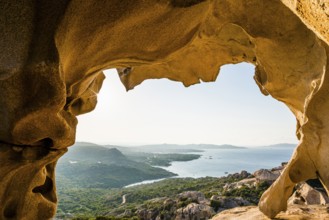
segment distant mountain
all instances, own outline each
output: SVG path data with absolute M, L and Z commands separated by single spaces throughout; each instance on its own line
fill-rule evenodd
M 203 144 L 188 144 L 184 145 L 172 144 L 155 144 L 153 145 L 145 145 L 126 148 L 127 149 L 119 148 L 123 151 L 127 150 L 132 151 L 139 151 L 157 153 L 184 153 L 199 152 L 203 152 L 204 150 L 211 149 L 244 149 L 247 147 L 236 146 L 230 145 L 224 144 L 226 145 Z M 106 146 L 109 147 L 110 145 Z
M 66 160 L 75 161 L 100 162 L 110 164 L 119 164 L 127 162 L 127 158 L 116 148 L 109 148 L 98 145 L 97 144 L 81 142 L 77 142 L 76 144 L 69 148 L 69 151 L 62 157 L 61 161 L 68 161 Z
M 114 146 L 116 147 L 121 151 L 124 153 L 129 152 L 135 152 L 154 153 L 194 153 L 203 152 L 203 150 L 195 148 L 189 148 L 184 145 L 166 144 L 158 144 L 154 145 L 145 145 L 128 147 L 120 146 Z M 112 145 L 105 145 L 105 147 L 111 148 L 115 147 Z
M 284 143 L 280 143 L 278 144 L 277 144 L 265 146 L 263 147 L 270 148 L 294 148 L 298 145 L 296 144 Z
M 246 149 L 246 147 L 230 145 L 228 144 L 221 145 L 207 144 L 191 144 L 187 146 L 194 146 L 199 149 Z
M 111 149 L 98 145 L 90 143 L 76 143 L 75 146 L 71 147 L 68 153 L 63 156 L 58 162 L 56 174 L 58 179 L 57 183 L 59 190 L 64 187 L 99 188 L 107 188 L 120 187 L 141 181 L 175 176 L 175 174 L 160 168 L 153 167 L 147 163 L 137 162 L 129 159 L 116 148 L 111 148 Z

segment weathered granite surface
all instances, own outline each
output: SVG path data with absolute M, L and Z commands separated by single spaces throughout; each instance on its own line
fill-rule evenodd
M 328 207 L 319 205 L 290 205 L 285 212 L 281 212 L 277 215 L 275 219 L 286 220 L 328 220 L 329 218 Z M 270 220 L 270 218 L 266 217 L 263 213 L 259 211 L 258 207 L 254 206 L 242 206 L 244 207 L 239 207 L 232 209 L 226 210 L 218 214 L 211 219 L 213 220 Z
M 128 90 L 148 79 L 165 78 L 181 82 L 186 86 L 201 82 L 215 81 L 221 66 L 230 63 L 248 62 L 255 65 L 255 80 L 264 95 L 269 95 L 286 104 L 296 117 L 299 142 L 295 152 L 283 173 L 263 196 L 259 206 L 261 211 L 271 218 L 287 207 L 287 201 L 295 184 L 302 181 L 319 177 L 328 191 L 329 183 L 328 162 L 329 152 L 329 116 L 326 111 L 329 107 L 328 49 L 328 0 L 299 1 L 295 0 L 207 0 L 161 0 L 131 1 L 127 0 L 99 1 L 94 0 L 82 1 L 75 0 L 39 1 L 0 0 L 0 52 L 0 219 L 48 219 L 55 213 L 57 200 L 55 192 L 54 169 L 57 160 L 75 140 L 76 116 L 93 110 L 97 102 L 97 94 L 104 78 L 102 71 L 109 68 L 117 68 L 122 81 Z

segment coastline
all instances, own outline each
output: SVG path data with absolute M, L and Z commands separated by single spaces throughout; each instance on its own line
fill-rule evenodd
M 169 172 L 176 174 L 176 176 L 142 181 L 130 184 L 124 187 L 128 187 L 151 183 L 157 182 L 169 178 L 191 178 L 214 177 L 218 178 L 221 177 L 225 177 L 230 174 L 239 173 L 242 169 L 252 173 L 260 169 L 270 169 L 275 167 L 283 161 L 288 161 L 290 154 L 292 154 L 293 150 L 292 148 L 265 148 L 255 148 L 211 149 L 205 149 L 199 154 L 201 155 L 198 159 L 186 161 L 172 161 L 169 166 L 152 166 L 154 167 L 164 169 Z M 264 160 L 260 160 L 259 158 L 264 158 Z

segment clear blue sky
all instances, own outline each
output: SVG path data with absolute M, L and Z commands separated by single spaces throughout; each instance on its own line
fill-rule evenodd
M 77 141 L 85 141 L 99 143 L 130 145 L 165 143 L 187 144 L 191 143 L 226 144 L 249 146 L 255 146 L 279 143 L 298 143 L 295 134 L 295 118 L 286 106 L 270 97 L 262 95 L 253 79 L 254 67 L 245 63 L 235 65 L 227 65 L 221 68 L 221 72 L 216 82 L 199 84 L 185 88 L 181 83 L 170 81 L 166 79 L 156 80 L 147 80 L 133 90 L 126 92 L 115 70 L 106 71 L 106 79 L 98 98 L 98 105 L 94 111 L 78 117 Z

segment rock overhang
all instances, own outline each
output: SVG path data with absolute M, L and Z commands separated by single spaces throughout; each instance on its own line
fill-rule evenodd
M 329 189 L 329 176 L 326 162 L 329 155 L 327 132 L 329 119 L 325 113 L 329 105 L 328 95 L 329 87 L 326 71 L 328 71 L 328 3 L 324 1 L 267 1 L 263 0 L 243 1 L 149 1 L 134 3 L 127 1 L 113 1 L 105 2 L 88 1 L 82 2 L 73 0 L 68 3 L 51 4 L 35 7 L 16 2 L 11 5 L 0 3 L 5 12 L 4 16 L 12 13 L 21 14 L 21 10 L 15 12 L 14 8 L 25 8 L 25 19 L 10 18 L 10 22 L 2 17 L 0 22 L 4 29 L 5 36 L 0 42 L 3 57 L 8 58 L 9 63 L 1 62 L 0 92 L 5 95 L 0 98 L 0 117 L 3 124 L 0 130 L 0 141 L 13 145 L 1 144 L 1 167 L 0 210 L 4 219 L 28 216 L 34 219 L 45 219 L 54 214 L 57 200 L 48 195 L 55 193 L 55 187 L 49 187 L 50 180 L 54 181 L 53 173 L 56 161 L 74 141 L 77 122 L 75 116 L 93 110 L 97 102 L 96 96 L 101 87 L 104 76 L 101 71 L 108 68 L 117 68 L 122 82 L 128 90 L 148 79 L 165 78 L 181 82 L 186 86 L 205 81 L 215 81 L 223 64 L 246 62 L 255 65 L 255 80 L 262 93 L 285 103 L 297 118 L 297 132 L 300 142 L 290 162 L 281 176 L 263 196 L 259 209 L 272 218 L 280 211 L 286 209 L 286 202 L 295 183 L 318 176 Z M 14 44 L 17 33 L 18 27 L 22 28 L 22 42 Z M 28 158 L 40 155 L 31 160 L 22 160 L 16 155 L 25 151 Z M 27 193 L 21 198 L 14 192 L 20 189 Z M 53 19 L 48 16 L 47 11 L 56 13 Z M 34 190 L 43 185 L 49 190 Z M 43 211 L 37 212 L 36 206 L 42 207 Z

